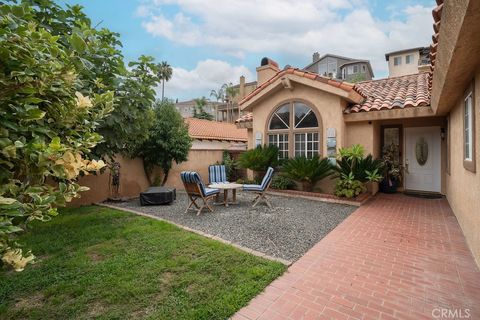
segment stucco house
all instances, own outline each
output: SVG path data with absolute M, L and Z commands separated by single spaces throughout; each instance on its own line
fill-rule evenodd
M 389 73 L 389 77 L 394 77 L 413 74 L 421 72 L 429 71 L 430 67 L 430 47 L 417 47 L 415 48 L 405 49 L 384 54 L 388 65 Z
M 446 196 L 461 226 L 476 260 L 480 263 L 480 155 L 480 39 L 480 1 L 469 0 L 447 1 L 437 0 L 438 6 L 433 10 L 434 24 L 433 42 L 429 52 L 431 67 L 429 71 L 385 79 L 366 81 L 353 84 L 296 68 L 279 69 L 274 61 L 264 58 L 257 70 L 257 88 L 239 102 L 240 108 L 247 113 L 236 121 L 237 126 L 248 130 L 248 148 L 261 144 L 273 144 L 279 147 L 281 157 L 318 154 L 322 157 L 334 157 L 337 149 L 361 143 L 374 157 L 380 157 L 384 146 L 393 142 L 399 145 L 399 156 L 405 168 L 402 190 L 411 190 L 438 193 Z M 331 181 L 323 181 L 321 187 L 325 190 L 331 187 Z M 425 151 L 419 160 L 418 146 Z
M 367 80 L 371 80 L 374 76 L 374 74 L 369 60 L 351 58 L 327 53 L 321 56 L 318 52 L 315 52 L 312 57 L 312 62 L 305 67 L 304 70 L 337 79 L 346 81 Z

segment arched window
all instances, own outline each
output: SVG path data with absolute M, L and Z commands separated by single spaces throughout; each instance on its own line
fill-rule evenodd
M 269 120 L 267 129 L 268 143 L 271 145 L 276 145 L 279 149 L 279 158 L 283 159 L 296 156 L 305 156 L 309 158 L 319 154 L 320 128 L 319 122 L 315 113 L 312 109 L 303 102 L 293 101 L 279 106 L 272 114 Z

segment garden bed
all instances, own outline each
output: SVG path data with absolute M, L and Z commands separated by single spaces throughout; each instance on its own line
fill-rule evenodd
M 367 202 L 372 196 L 372 194 L 367 192 L 361 194 L 356 197 L 352 198 L 339 197 L 332 194 L 294 190 L 270 189 L 269 193 L 272 194 L 288 196 L 300 197 L 313 200 L 335 203 L 342 204 L 346 204 L 354 206 L 360 206 Z

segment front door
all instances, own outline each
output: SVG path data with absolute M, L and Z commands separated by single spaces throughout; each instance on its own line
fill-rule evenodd
M 413 128 L 405 128 L 405 189 L 410 190 L 432 192 L 441 192 L 441 150 L 440 127 L 415 127 Z

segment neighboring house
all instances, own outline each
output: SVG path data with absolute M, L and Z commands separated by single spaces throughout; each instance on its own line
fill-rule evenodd
M 241 114 L 239 110 L 238 103 L 242 99 L 256 89 L 257 85 L 256 81 L 245 83 L 245 77 L 241 75 L 240 79 L 239 84 L 233 86 L 234 89 L 236 89 L 237 93 L 233 98 L 231 103 L 227 104 L 228 103 L 222 103 L 218 105 L 217 112 L 217 121 L 223 121 L 227 122 L 234 123 L 235 121 Z
M 194 100 L 189 100 L 187 101 L 179 102 L 175 103 L 175 108 L 179 111 L 183 118 L 189 118 L 193 117 L 194 111 L 195 107 L 196 109 L 196 104 Z M 213 119 L 217 119 L 217 108 L 220 104 L 220 103 L 212 101 L 208 101 L 207 105 L 204 107 L 204 111 L 212 115 Z
M 376 158 L 380 157 L 385 146 L 392 143 L 398 145 L 400 159 L 406 169 L 403 174 L 403 190 L 441 194 L 446 196 L 458 220 L 476 260 L 480 266 L 480 40 L 480 1 L 469 0 L 449 1 L 442 4 L 442 0 L 437 0 L 439 4 L 433 11 L 435 32 L 430 50 L 431 71 L 391 78 L 361 82 L 355 85 L 295 68 L 280 70 L 274 61 L 264 58 L 257 70 L 258 88 L 239 102 L 241 110 L 249 113 L 237 119 L 237 126 L 248 130 L 248 148 L 261 144 L 273 144 L 279 147 L 281 158 L 300 156 L 311 157 L 316 154 L 333 158 L 339 148 L 360 144 Z M 317 186 L 324 191 L 332 191 L 332 179 L 326 179 Z
M 418 47 L 416 48 L 406 49 L 385 54 L 386 61 L 388 61 L 389 77 L 394 77 L 408 75 L 417 73 L 430 71 L 430 56 L 429 58 L 430 48 L 428 47 Z
M 371 80 L 374 76 L 374 74 L 369 60 L 356 59 L 330 54 L 326 54 L 320 57 L 319 53 L 315 52 L 311 63 L 304 68 L 304 70 L 325 76 L 341 80 L 352 82 L 352 81 L 356 82 L 366 80 Z

